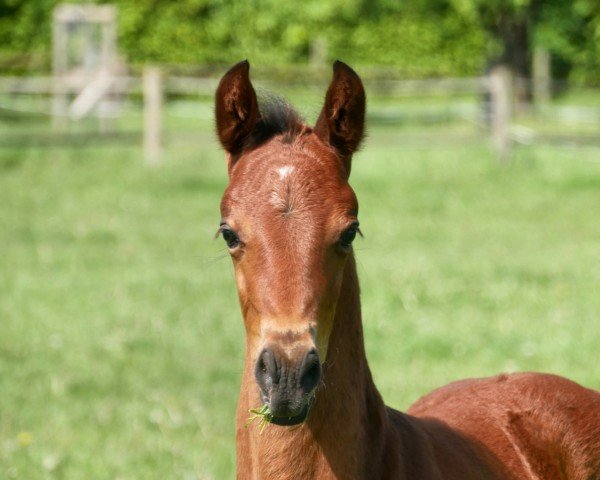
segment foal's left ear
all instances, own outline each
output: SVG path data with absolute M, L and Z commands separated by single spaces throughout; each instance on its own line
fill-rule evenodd
M 333 78 L 327 92 L 324 105 L 316 124 L 314 131 L 320 138 L 334 147 L 341 155 L 346 165 L 348 174 L 350 173 L 351 159 L 352 154 L 357 150 L 364 136 L 364 123 L 366 98 L 363 85 L 358 75 L 347 65 L 337 60 L 333 66 Z
M 241 151 L 245 140 L 251 132 L 260 117 L 256 94 L 249 78 L 249 70 L 250 66 L 248 61 L 242 61 L 231 68 L 222 78 L 216 91 L 215 110 L 217 132 L 220 142 L 229 154 L 235 155 Z

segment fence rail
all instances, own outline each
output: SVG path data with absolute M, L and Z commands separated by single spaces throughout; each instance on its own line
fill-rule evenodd
M 396 96 L 403 96 L 449 94 L 473 94 L 484 93 L 489 90 L 489 77 L 475 77 L 471 78 L 454 78 L 411 80 L 371 80 L 365 81 L 366 86 L 381 94 Z M 62 77 L 44 76 L 32 77 L 0 76 L 0 94 L 30 94 L 49 95 L 57 93 L 76 93 L 94 80 L 95 76 L 81 75 L 72 75 Z M 165 77 L 163 88 L 166 94 L 183 95 L 213 94 L 218 84 L 219 79 L 215 77 L 208 77 L 174 76 L 170 75 Z M 111 92 L 120 94 L 133 93 L 142 93 L 143 76 L 115 76 Z M 311 84 L 303 84 L 303 87 L 323 88 L 319 81 Z M 271 82 L 275 87 L 280 82 Z M 266 85 L 270 82 L 260 82 Z
M 515 115 L 518 111 L 518 99 L 529 94 L 538 102 L 534 105 L 537 115 L 562 123 L 576 122 L 592 126 L 600 124 L 600 107 L 586 106 L 552 105 L 548 100 L 547 90 L 553 85 L 544 84 L 542 94 L 533 79 L 513 78 L 507 69 L 499 65 L 486 76 L 469 78 L 450 78 L 415 80 L 385 79 L 375 76 L 365 78 L 365 85 L 372 98 L 402 98 L 470 95 L 479 98 L 479 107 L 462 104 L 456 104 L 451 107 L 438 108 L 422 105 L 413 106 L 426 118 L 451 116 L 470 120 L 489 130 L 492 144 L 500 161 L 507 161 L 510 157 L 513 144 L 547 140 L 551 136 L 546 132 L 537 132 L 534 128 L 515 123 Z M 144 101 L 144 153 L 147 164 L 154 165 L 160 164 L 162 145 L 162 123 L 164 98 L 168 96 L 212 96 L 218 84 L 218 77 L 201 77 L 165 75 L 155 67 L 145 68 L 143 75 L 135 76 L 127 75 L 104 78 L 75 73 L 62 76 L 18 77 L 0 77 L 0 95 L 10 96 L 31 95 L 52 98 L 54 107 L 47 113 L 57 119 L 56 125 L 64 125 L 67 116 L 76 121 L 96 107 L 96 116 L 109 119 L 119 115 L 109 108 L 114 101 L 129 95 L 136 95 Z M 376 114 L 389 123 L 401 117 L 391 108 L 381 107 Z M 322 92 L 324 85 L 324 79 L 317 77 L 302 84 L 302 88 Z M 277 90 L 286 84 L 282 81 L 258 81 L 260 85 Z M 596 137 L 593 133 L 581 139 L 583 145 L 597 145 Z M 75 98 L 68 109 L 65 100 L 71 97 Z M 0 101 L 0 111 L 6 110 Z M 103 92 L 98 92 L 99 84 Z

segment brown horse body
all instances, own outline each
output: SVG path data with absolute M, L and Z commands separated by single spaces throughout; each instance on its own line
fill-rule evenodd
M 360 79 L 349 67 L 337 62 L 322 112 L 314 129 L 303 124 L 284 105 L 260 111 L 249 79 L 247 62 L 239 63 L 224 76 L 216 94 L 217 134 L 227 152 L 230 183 L 222 201 L 222 230 L 234 262 L 239 296 L 246 329 L 246 355 L 237 416 L 237 476 L 241 479 L 471 479 L 600 480 L 600 394 L 559 377 L 532 373 L 459 381 L 437 390 L 421 399 L 405 415 L 385 406 L 372 380 L 364 349 L 358 280 L 351 243 L 357 231 L 358 204 L 348 182 L 351 158 L 363 135 L 365 99 Z M 248 411 L 267 404 L 274 416 L 264 432 L 254 424 L 247 425 Z

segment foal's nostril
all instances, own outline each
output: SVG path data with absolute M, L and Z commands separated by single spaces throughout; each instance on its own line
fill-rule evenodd
M 259 356 L 255 368 L 255 378 L 260 388 L 265 392 L 269 391 L 273 386 L 279 382 L 279 372 L 273 351 L 269 349 L 264 349 Z
M 307 354 L 301 366 L 300 383 L 302 389 L 304 393 L 309 393 L 313 391 L 319 383 L 321 376 L 321 366 L 318 354 L 316 350 L 312 349 Z

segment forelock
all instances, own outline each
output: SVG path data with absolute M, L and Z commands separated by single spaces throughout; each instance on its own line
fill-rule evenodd
M 259 99 L 260 119 L 247 139 L 245 147 L 251 149 L 255 148 L 277 135 L 282 135 L 282 141 L 285 143 L 290 143 L 300 135 L 310 130 L 303 122 L 300 116 L 292 106 L 284 98 L 271 94 L 261 94 Z

